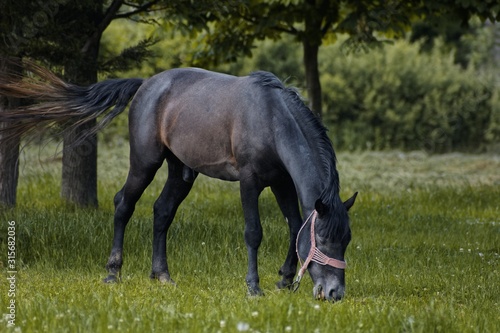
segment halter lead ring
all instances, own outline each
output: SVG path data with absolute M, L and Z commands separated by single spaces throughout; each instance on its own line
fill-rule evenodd
M 342 260 L 331 258 L 322 252 L 316 247 L 315 234 L 315 224 L 318 214 L 318 213 L 315 209 L 309 216 L 304 223 L 299 231 L 296 241 L 296 249 L 299 262 L 301 266 L 297 275 L 296 279 L 292 285 L 292 291 L 296 291 L 299 287 L 301 279 L 310 263 L 312 261 L 324 266 L 327 265 L 335 268 L 342 269 L 346 269 L 346 262 Z M 298 243 L 300 234 L 306 225 L 311 220 L 311 230 L 310 234 L 311 242 L 311 247 L 308 255 L 304 262 L 301 261 L 300 256 L 298 252 Z

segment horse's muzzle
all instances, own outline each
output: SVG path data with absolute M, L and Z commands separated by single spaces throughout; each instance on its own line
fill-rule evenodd
M 328 289 L 322 288 L 324 287 L 320 284 L 313 288 L 313 292 L 314 298 L 320 300 L 324 301 L 324 300 L 332 302 L 340 301 L 343 298 L 344 294 L 344 287 L 340 286 L 333 287 Z

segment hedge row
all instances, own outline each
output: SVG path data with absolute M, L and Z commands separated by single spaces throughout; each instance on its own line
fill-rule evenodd
M 324 120 L 332 129 L 332 136 L 338 148 L 349 149 L 384 149 L 425 150 L 433 152 L 442 152 L 454 150 L 471 151 L 483 151 L 490 145 L 500 142 L 500 94 L 494 83 L 494 73 L 481 73 L 472 66 L 465 70 L 454 63 L 452 54 L 441 52 L 442 48 L 438 47 L 430 53 L 421 53 L 418 45 L 398 42 L 379 50 L 374 50 L 367 54 L 346 56 L 338 46 L 327 47 L 321 54 L 321 77 L 324 100 Z
M 319 62 L 324 101 L 323 105 L 324 121 L 331 129 L 331 135 L 337 149 L 378 149 L 426 150 L 433 152 L 443 152 L 455 150 L 478 152 L 500 143 L 500 91 L 493 78 L 500 77 L 500 68 L 494 70 L 491 61 L 484 67 L 492 38 L 485 29 L 481 39 L 475 38 L 470 41 L 471 52 L 468 56 L 472 61 L 481 62 L 482 66 L 471 64 L 468 69 L 464 69 L 454 63 L 454 55 L 450 50 L 438 43 L 430 53 L 421 53 L 419 44 L 410 44 L 403 40 L 365 54 L 345 54 L 341 39 L 333 45 L 321 47 Z M 233 64 L 221 66 L 215 69 L 243 76 L 255 70 L 267 70 L 273 72 L 289 84 L 298 86 L 305 94 L 301 44 L 287 37 L 278 41 L 267 40 L 259 43 L 253 52 L 253 58 L 241 60 Z M 102 134 L 106 141 L 114 142 L 117 135 L 126 138 L 126 118 L 120 117 Z M 147 67 L 142 76 L 148 76 L 151 68 Z M 170 56 L 166 59 L 176 59 L 181 57 Z M 179 64 L 161 65 L 167 67 Z M 168 43 L 179 43 L 175 40 Z M 141 72 L 133 74 L 141 76 Z

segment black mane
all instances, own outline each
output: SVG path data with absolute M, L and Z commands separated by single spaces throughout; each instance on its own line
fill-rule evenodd
M 319 157 L 321 161 L 325 179 L 325 185 L 320 196 L 321 201 L 329 206 L 333 211 L 331 223 L 325 223 L 323 228 L 318 228 L 318 232 L 321 236 L 332 237 L 338 233 L 341 226 L 341 221 L 345 221 L 346 215 L 345 209 L 340 209 L 339 205 L 344 205 L 339 197 L 340 187 L 339 178 L 336 166 L 336 158 L 332 143 L 327 134 L 328 130 L 319 119 L 305 104 L 297 89 L 293 87 L 286 87 L 274 74 L 262 71 L 258 71 L 249 75 L 255 79 L 257 84 L 281 90 L 285 102 L 290 112 L 297 121 L 299 127 L 308 141 L 311 149 L 317 150 Z

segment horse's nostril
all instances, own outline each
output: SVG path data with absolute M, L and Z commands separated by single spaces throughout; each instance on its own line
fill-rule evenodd
M 337 301 L 341 300 L 342 296 L 340 292 L 339 294 L 339 288 L 337 287 L 330 289 L 330 290 L 328 294 L 328 299 L 330 300 Z
M 316 299 L 320 300 L 324 300 L 325 298 L 325 293 L 323 287 L 320 285 L 319 285 L 315 288 L 314 292 L 314 295 Z

